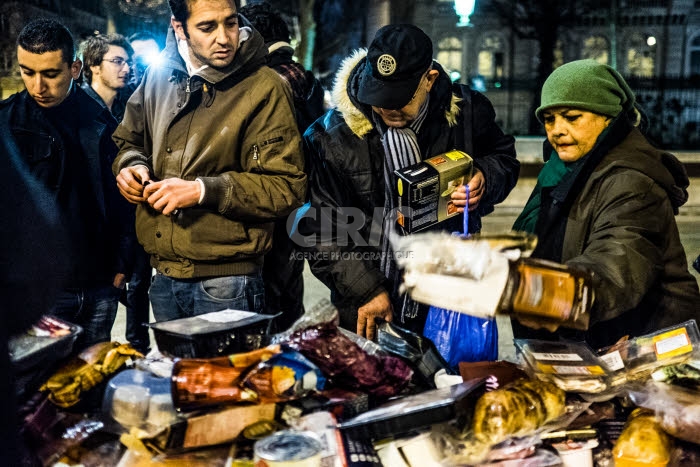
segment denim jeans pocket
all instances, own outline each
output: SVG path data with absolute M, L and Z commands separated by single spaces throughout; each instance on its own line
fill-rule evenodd
M 210 299 L 215 300 L 226 301 L 239 299 L 245 296 L 247 284 L 247 276 L 225 276 L 202 280 L 200 283 L 201 290 L 204 295 Z

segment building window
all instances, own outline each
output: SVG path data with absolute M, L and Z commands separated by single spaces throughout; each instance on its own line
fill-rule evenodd
M 690 75 L 700 76 L 700 33 L 690 42 L 689 51 L 689 55 Z
M 634 34 L 629 37 L 626 55 L 627 61 L 627 74 L 631 76 L 642 77 L 654 77 L 654 72 L 656 49 L 656 38 L 650 35 Z
M 590 36 L 583 40 L 582 59 L 592 59 L 601 64 L 607 65 L 609 62 L 609 52 L 610 48 L 607 39 L 601 36 Z
M 447 37 L 442 39 L 438 43 L 438 47 L 437 60 L 443 67 L 447 69 L 447 72 L 453 74 L 452 78 L 460 79 L 462 68 L 462 41 L 456 37 Z M 460 76 L 454 75 L 454 73 L 460 74 Z
M 478 61 L 477 66 L 478 74 L 487 79 L 498 80 L 503 78 L 504 74 L 504 63 L 503 42 L 499 37 L 493 36 L 483 38 L 478 56 Z

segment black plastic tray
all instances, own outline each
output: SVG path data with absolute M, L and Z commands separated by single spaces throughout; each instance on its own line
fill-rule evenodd
M 380 439 L 397 436 L 425 428 L 435 424 L 456 421 L 458 426 L 463 427 L 470 423 L 476 401 L 485 391 L 485 379 L 468 380 L 453 386 L 428 391 L 394 400 L 375 409 L 364 413 L 339 425 L 340 430 L 346 432 L 356 439 Z
M 277 315 L 254 314 L 239 320 L 220 322 L 208 320 L 206 316 L 215 314 L 210 313 L 205 315 L 153 323 L 147 325 L 153 329 L 155 340 L 159 350 L 166 355 L 179 358 L 208 358 L 257 349 L 267 344 L 271 322 Z
M 70 334 L 64 336 L 56 337 L 34 336 L 27 333 L 23 333 L 10 337 L 8 343 L 10 359 L 14 370 L 19 374 L 61 359 L 69 355 L 78 336 L 82 331 L 82 327 L 65 322 L 64 323 L 70 326 Z
M 13 377 L 17 396 L 22 398 L 25 394 L 29 394 L 39 387 L 54 369 L 55 364 L 70 355 L 77 337 L 82 331 L 81 327 L 53 317 L 55 319 L 62 322 L 70 327 L 70 334 L 58 337 L 38 336 L 31 335 L 26 332 L 9 337 L 8 345 L 11 364 L 14 373 Z

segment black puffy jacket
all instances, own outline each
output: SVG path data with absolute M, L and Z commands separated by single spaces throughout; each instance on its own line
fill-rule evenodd
M 341 311 L 341 325 L 354 331 L 358 308 L 384 289 L 391 291 L 394 284 L 384 284 L 385 278 L 379 268 L 378 254 L 382 242 L 377 240 L 377 224 L 373 228 L 372 219 L 382 215 L 385 200 L 384 153 L 379 132 L 372 126 L 371 107 L 359 103 L 355 98 L 358 64 L 365 58 L 366 50 L 360 50 L 344 61 L 336 78 L 333 99 L 336 107 L 317 120 L 305 133 L 304 142 L 309 172 L 309 207 L 316 213 L 300 219 L 299 234 L 312 240 L 307 257 L 313 274 L 330 288 L 333 302 Z M 466 152 L 474 159 L 474 166 L 485 174 L 486 192 L 477 210 L 470 212 L 470 232 L 480 231 L 481 217 L 493 211 L 494 205 L 504 200 L 516 183 L 519 175 L 519 163 L 515 157 L 514 137 L 504 134 L 495 122 L 495 111 L 487 98 L 463 85 L 453 84 L 438 63 L 432 64 L 440 73 L 430 93 L 429 112 L 418 138 L 422 156 L 426 158 L 456 149 Z M 333 227 L 332 238 L 322 238 L 324 227 L 330 222 L 335 226 L 338 213 L 344 213 L 343 207 L 361 208 L 365 219 L 349 219 L 362 223 L 358 238 L 341 234 Z M 438 225 L 441 230 L 461 230 L 461 215 Z

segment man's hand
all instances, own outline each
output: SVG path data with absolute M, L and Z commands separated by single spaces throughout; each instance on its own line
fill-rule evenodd
M 393 312 L 391 303 L 387 292 L 383 291 L 358 309 L 357 334 L 365 337 L 371 340 L 374 338 L 376 329 L 375 318 L 380 317 L 388 322 L 392 321 Z
M 178 209 L 190 207 L 198 204 L 201 192 L 201 187 L 199 181 L 188 181 L 178 178 L 169 178 L 164 180 L 148 184 L 144 190 L 143 195 L 148 203 L 156 210 L 167 216 L 168 216 Z
M 114 278 L 113 281 L 113 287 L 120 289 L 124 289 L 126 285 L 126 278 L 125 274 L 121 273 L 117 273 Z
M 147 200 L 146 199 L 143 194 L 145 182 L 150 180 L 150 172 L 147 166 L 143 165 L 124 167 L 116 177 L 118 187 L 120 192 L 130 203 L 139 204 Z
M 459 185 L 451 195 L 451 198 L 458 209 L 458 212 L 463 212 L 468 202 L 468 210 L 472 211 L 477 208 L 485 192 L 485 178 L 482 172 L 477 169 L 468 184 L 469 190 L 469 198 L 467 202 L 466 185 Z

